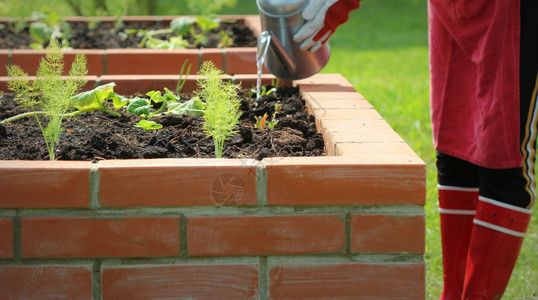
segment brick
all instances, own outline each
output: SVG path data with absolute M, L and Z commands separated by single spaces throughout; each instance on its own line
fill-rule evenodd
M 91 166 L 91 162 L 56 161 L 0 161 L 0 188 L 3 194 L 0 200 L 0 208 L 60 208 L 69 207 L 78 208 L 89 207 L 89 172 Z
M 0 219 L 0 258 L 9 258 L 13 256 L 13 221 L 10 219 Z
M 343 264 L 307 265 L 297 265 L 275 266 L 269 270 L 269 285 L 270 299 L 425 299 L 425 265 L 421 263 L 396 263 L 378 264 L 356 263 L 341 263 Z
M 381 120 L 382 118 L 380 114 L 376 110 L 372 108 L 352 109 L 336 109 L 318 108 L 314 109 L 313 113 L 315 117 L 325 120 L 375 120 L 373 119 Z
M 233 76 L 234 83 L 235 83 L 241 84 L 241 86 L 248 89 L 249 88 L 255 88 L 257 83 L 257 77 L 256 75 L 248 74 L 237 74 Z M 275 83 L 275 79 L 276 80 L 274 76 L 269 74 L 262 74 L 261 81 L 261 85 L 269 85 Z M 291 82 L 282 80 L 278 83 L 280 87 L 287 87 L 291 86 Z
M 128 95 L 145 94 L 149 91 L 154 90 L 163 91 L 165 86 L 166 87 L 174 91 L 176 88 L 179 77 L 179 75 L 103 75 L 101 78 L 101 84 L 114 82 L 116 85 L 114 92 L 128 96 Z M 196 82 L 193 76 L 189 76 L 182 91 L 191 91 L 197 88 Z
M 307 205 L 378 205 L 409 204 L 424 205 L 426 196 L 425 177 L 425 164 L 421 161 L 417 161 L 394 163 L 379 161 L 371 162 L 360 157 L 332 157 L 273 158 L 264 159 L 267 173 L 267 200 L 269 205 L 282 205 L 286 206 Z
M 22 299 L 29 300 L 34 299 L 38 300 L 45 299 L 92 299 L 92 288 L 91 269 L 86 267 L 74 266 L 0 266 L 0 281 L 1 285 L 0 292 L 0 299 Z
M 425 220 L 424 216 L 375 215 L 351 215 L 351 238 L 350 240 L 352 253 L 396 253 L 400 252 L 413 253 L 425 253 Z
M 155 160 L 135 160 L 105 161 L 99 163 L 100 183 L 100 197 L 102 205 L 118 207 L 139 206 L 179 206 L 256 205 L 256 162 L 252 160 L 182 159 L 157 159 Z
M 323 115 L 323 110 L 336 109 L 345 110 L 368 109 L 374 109 L 372 105 L 362 96 L 358 93 L 354 92 L 346 92 L 336 91 L 330 92 L 320 91 L 312 92 L 307 91 L 305 92 L 301 92 L 306 101 L 306 106 L 309 111 L 317 111 L 316 116 L 325 119 Z
M 192 63 L 191 74 L 196 74 L 198 71 L 198 65 L 199 49 L 184 49 L 180 51 L 161 50 L 151 49 L 108 49 L 106 52 L 106 59 L 107 63 L 106 70 L 106 74 L 110 75 L 127 74 L 133 75 L 137 74 L 141 75 L 174 74 L 178 78 L 183 63 L 187 59 Z
M 45 57 L 46 53 L 46 50 L 21 49 L 20 49 L 12 52 L 12 56 L 11 63 L 20 67 L 24 71 L 31 76 L 35 76 L 40 63 L 41 59 Z
M 258 272 L 256 266 L 248 265 L 173 265 L 171 266 L 128 267 L 104 269 L 102 275 L 102 299 L 174 299 L 178 297 L 186 299 L 259 299 L 258 284 Z
M 6 68 L 10 62 L 9 56 L 11 51 L 12 50 L 6 49 L 0 49 L 0 76 L 7 76 L 7 70 Z
M 330 136 L 335 143 L 357 143 L 390 142 L 404 142 L 402 138 L 390 127 L 390 125 L 383 120 L 321 120 L 322 133 L 325 133 L 326 136 Z
M 393 161 L 420 161 L 420 159 L 410 146 L 403 142 L 383 142 L 379 143 L 340 143 L 336 144 L 335 156 L 346 156 L 351 157 L 351 156 L 367 158 L 371 160 L 380 161 L 383 159 L 388 162 Z
M 216 48 L 208 48 L 206 49 L 201 49 L 202 57 L 200 64 L 201 63 L 205 61 L 209 61 L 213 62 L 215 66 L 224 72 L 224 50 L 219 48 L 215 49 Z
M 354 92 L 355 90 L 350 82 L 340 74 L 321 74 L 304 79 L 295 81 L 296 85 L 300 87 L 301 91 L 340 91 L 347 91 Z
M 188 218 L 187 225 L 188 250 L 189 256 L 215 256 L 305 254 L 342 253 L 345 247 L 344 226 L 343 215 L 289 215 L 287 216 L 235 216 Z
M 103 50 L 93 49 L 86 49 L 84 50 L 76 49 L 74 50 L 64 50 L 64 58 L 65 64 L 64 75 L 68 75 L 68 73 L 75 58 L 77 54 L 84 54 L 87 61 L 87 65 L 88 75 L 94 75 L 98 76 L 103 74 L 104 52 Z
M 227 69 L 225 73 L 230 74 L 257 74 L 256 55 L 256 47 L 251 47 L 249 48 L 229 48 L 225 49 L 226 53 L 225 64 Z
M 179 219 L 175 218 L 144 217 L 115 219 L 105 218 L 26 218 L 21 220 L 22 242 L 22 249 L 24 258 L 69 258 L 78 257 L 82 258 L 97 257 L 142 257 L 165 256 L 179 256 Z

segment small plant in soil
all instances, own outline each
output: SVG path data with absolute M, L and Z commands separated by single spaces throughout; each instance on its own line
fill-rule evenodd
M 169 28 L 139 32 L 143 37 L 139 45 L 140 48 L 165 49 L 183 49 L 189 47 L 189 42 L 184 37 L 188 35 L 193 37 L 195 46 L 206 46 L 210 39 L 218 39 L 218 47 L 223 48 L 230 47 L 233 43 L 233 39 L 224 31 L 220 31 L 214 34 L 210 31 L 220 26 L 221 21 L 218 17 L 209 16 L 197 16 L 196 18 L 188 17 L 180 17 L 172 20 Z M 168 35 L 175 35 L 165 39 L 160 39 L 156 36 Z
M 46 56 L 40 63 L 35 81 L 30 81 L 27 74 L 19 67 L 15 65 L 8 66 L 8 75 L 10 79 L 8 86 L 16 95 L 16 100 L 19 105 L 31 109 L 42 132 L 46 145 L 50 160 L 55 160 L 55 148 L 59 141 L 62 130 L 62 122 L 71 106 L 71 97 L 76 94 L 87 81 L 83 78 L 87 73 L 85 56 L 82 53 L 77 55 L 71 67 L 68 78 L 63 81 L 62 76 L 64 68 L 63 54 L 57 40 L 53 40 L 48 46 Z M 39 115 L 45 115 L 48 119 L 46 128 Z M 34 109 L 37 107 L 41 110 L 39 113 Z
M 206 77 L 197 81 L 200 89 L 197 93 L 205 102 L 205 106 L 203 112 L 203 128 L 206 134 L 214 140 L 215 150 L 215 157 L 221 158 L 225 141 L 234 134 L 236 133 L 235 129 L 239 123 L 241 102 L 238 96 L 238 91 L 240 87 L 230 82 L 225 83 L 220 77 L 223 74 L 210 60 L 203 63 L 199 74 Z
M 37 21 L 30 23 L 29 30 L 30 34 L 35 42 L 30 44 L 30 48 L 37 49 L 44 49 L 47 44 L 54 40 L 59 40 L 62 48 L 69 48 L 69 40 L 71 36 L 71 29 L 68 23 L 63 21 L 55 12 L 43 11 L 45 12 L 33 12 L 31 18 L 33 19 L 37 19 Z

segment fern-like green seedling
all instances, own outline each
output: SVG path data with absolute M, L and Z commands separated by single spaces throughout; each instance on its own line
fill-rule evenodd
M 71 106 L 71 99 L 87 81 L 84 76 L 87 74 L 85 55 L 81 54 L 77 54 L 69 72 L 69 76 L 63 81 L 62 76 L 64 66 L 63 53 L 57 40 L 53 40 L 49 45 L 46 52 L 46 57 L 42 59 L 38 68 L 35 81 L 30 81 L 28 75 L 18 66 L 8 66 L 8 75 L 9 77 L 8 86 L 16 95 L 15 99 L 19 105 L 31 109 L 43 134 L 48 152 L 51 160 L 55 160 L 55 148 L 59 141 L 62 128 L 62 122 Z M 48 119 L 47 127 L 43 127 L 39 116 L 34 109 L 37 107 L 42 110 Z
M 202 65 L 199 75 L 202 75 L 202 79 L 198 80 L 199 90 L 196 92 L 205 103 L 203 118 L 203 128 L 207 135 L 214 140 L 215 150 L 215 155 L 218 159 L 222 157 L 224 142 L 236 132 L 235 130 L 238 124 L 241 113 L 239 109 L 241 103 L 238 94 L 239 86 L 229 82 L 224 82 L 221 77 L 223 73 L 211 61 L 205 61 Z

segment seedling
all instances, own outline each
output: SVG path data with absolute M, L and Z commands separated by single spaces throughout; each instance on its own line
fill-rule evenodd
M 37 21 L 31 23 L 29 29 L 30 34 L 36 42 L 30 44 L 30 47 L 34 49 L 43 49 L 46 44 L 54 40 L 59 40 L 62 48 L 69 48 L 69 40 L 71 36 L 71 29 L 68 23 L 61 20 L 57 14 L 53 12 L 33 12 L 31 18 L 37 19 Z
M 260 118 L 256 116 L 254 117 L 256 121 L 255 126 L 258 129 L 265 132 L 266 128 L 272 131 L 277 124 L 279 120 L 276 120 L 276 113 L 273 113 L 271 120 L 272 121 L 267 122 L 268 116 L 266 112 L 261 118 Z
M 235 129 L 238 124 L 241 113 L 239 109 L 240 105 L 240 100 L 238 96 L 239 85 L 236 85 L 230 82 L 225 83 L 221 78 L 222 72 L 210 60 L 203 63 L 199 74 L 206 78 L 198 80 L 199 89 L 196 93 L 205 101 L 203 129 L 209 137 L 213 138 L 215 147 L 215 155 L 218 159 L 222 157 L 224 142 L 231 136 L 236 133 Z
M 50 160 L 55 160 L 55 148 L 59 141 L 62 130 L 62 122 L 71 104 L 71 97 L 88 81 L 83 77 L 87 74 L 86 63 L 86 57 L 82 54 L 77 54 L 69 72 L 67 79 L 63 80 L 62 75 L 64 67 L 63 54 L 57 40 L 53 40 L 47 48 L 46 57 L 42 59 L 38 68 L 35 81 L 30 81 L 28 75 L 19 67 L 15 65 L 8 66 L 8 76 L 11 78 L 8 82 L 8 88 L 16 94 L 15 101 L 23 107 L 31 109 L 42 132 L 49 155 Z M 35 107 L 39 107 L 48 118 L 47 126 L 43 127 L 41 120 L 35 110 Z
M 278 79 L 272 79 L 271 84 L 271 88 L 268 89 L 267 86 L 261 86 L 260 89 L 260 97 L 262 96 L 269 95 L 277 91 L 279 86 L 280 86 L 280 80 Z M 257 95 L 257 91 L 255 85 L 249 92 L 249 97 L 251 98 Z
M 156 49 L 184 49 L 189 45 L 187 40 L 183 38 L 190 34 L 194 39 L 194 44 L 198 46 L 205 46 L 210 39 L 211 33 L 210 31 L 218 27 L 221 21 L 220 19 L 210 16 L 197 16 L 196 18 L 188 17 L 180 17 L 172 20 L 169 28 L 156 30 L 151 30 L 144 33 L 139 31 L 138 33 L 144 36 L 139 45 L 140 48 L 146 47 Z M 219 47 L 228 47 L 232 45 L 233 40 L 226 32 L 222 31 L 213 36 L 219 39 Z M 156 36 L 168 34 L 175 34 L 176 36 L 171 37 L 168 39 L 158 39 Z

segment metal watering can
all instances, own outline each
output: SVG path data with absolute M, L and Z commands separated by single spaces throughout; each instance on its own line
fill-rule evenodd
M 330 47 L 327 43 L 313 53 L 300 50 L 298 43 L 293 40 L 293 35 L 305 22 L 301 15 L 301 13 L 309 0 L 256 0 L 260 15 L 262 32 L 258 40 L 258 53 L 263 52 L 267 51 L 267 55 L 265 59 L 265 65 L 268 71 L 277 77 L 286 80 L 296 80 L 309 77 L 319 72 L 327 63 L 330 57 Z M 265 51 L 261 48 L 268 46 L 263 43 L 269 41 L 269 51 L 265 47 Z

